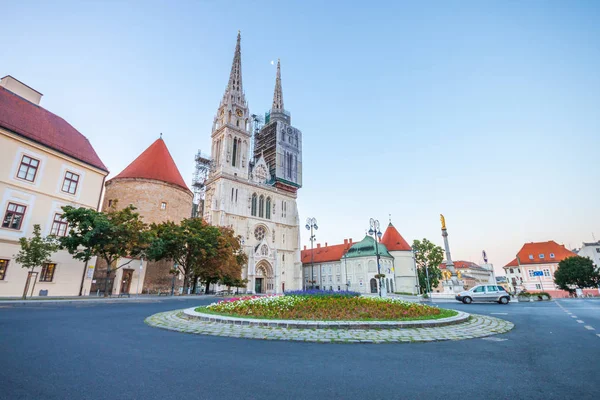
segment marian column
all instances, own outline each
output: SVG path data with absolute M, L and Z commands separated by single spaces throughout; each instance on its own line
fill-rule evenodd
M 440 216 L 442 227 L 442 234 L 444 241 L 445 250 L 446 254 L 446 271 L 445 278 L 442 283 L 444 288 L 444 293 L 458 293 L 464 290 L 464 283 L 461 279 L 460 272 L 457 274 L 452 260 L 449 246 L 448 237 L 444 216 L 441 213 Z

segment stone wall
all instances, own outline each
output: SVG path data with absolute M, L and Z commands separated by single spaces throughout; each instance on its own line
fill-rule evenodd
M 106 183 L 102 210 L 107 211 L 114 201 L 118 201 L 118 208 L 123 208 L 131 204 L 135 206 L 142 217 L 144 222 L 148 224 L 155 223 L 160 223 L 169 220 L 178 223 L 183 219 L 191 217 L 193 195 L 191 191 L 186 191 L 178 186 L 159 181 L 139 178 L 124 178 L 120 179 L 112 179 Z M 164 209 L 162 206 L 164 202 Z

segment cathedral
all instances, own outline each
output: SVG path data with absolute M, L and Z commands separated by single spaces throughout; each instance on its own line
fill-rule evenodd
M 228 83 L 214 119 L 211 136 L 212 140 L 211 154 L 212 164 L 205 190 L 203 219 L 214 225 L 231 227 L 242 239 L 243 248 L 248 256 L 248 265 L 243 268 L 242 277 L 248 281 L 246 293 L 278 293 L 302 288 L 302 266 L 300 258 L 300 238 L 297 193 L 302 184 L 302 132 L 291 125 L 291 114 L 284 109 L 280 64 L 278 60 L 273 102 L 270 111 L 265 114 L 264 126 L 255 129 L 243 89 L 242 79 L 240 35 L 239 31 Z

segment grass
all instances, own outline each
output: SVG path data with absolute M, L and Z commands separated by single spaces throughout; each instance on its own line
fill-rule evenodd
M 411 296 L 416 296 L 418 295 L 408 292 L 394 292 L 394 294 L 402 295 Z

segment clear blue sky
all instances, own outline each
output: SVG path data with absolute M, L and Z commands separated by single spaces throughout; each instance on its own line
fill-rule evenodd
M 600 73 L 600 3 L 593 1 L 454 1 L 369 2 L 357 7 L 348 2 L 300 1 L 290 4 L 284 1 L 72 2 L 12 1 L 3 5 L 0 75 L 10 74 L 45 94 L 41 105 L 68 120 L 89 139 L 114 176 L 162 133 L 185 179 L 191 182 L 194 152 L 210 149 L 210 126 L 227 81 L 238 28 L 242 31 L 243 84 L 252 113 L 261 113 L 270 108 L 276 68 L 269 62 L 281 58 L 285 107 L 292 112 L 294 125 L 303 131 L 304 187 L 298 192 L 301 222 L 311 215 L 319 220 L 318 242 L 339 243 L 345 238 L 362 239 L 371 216 L 386 224 L 390 213 L 394 224 L 409 242 L 426 237 L 441 245 L 439 213 L 446 215 L 453 258 L 479 262 L 482 248 L 498 268 L 511 260 L 524 242 L 553 240 L 573 247 L 600 235 Z M 303 244 L 308 244 L 308 236 L 303 228 Z

